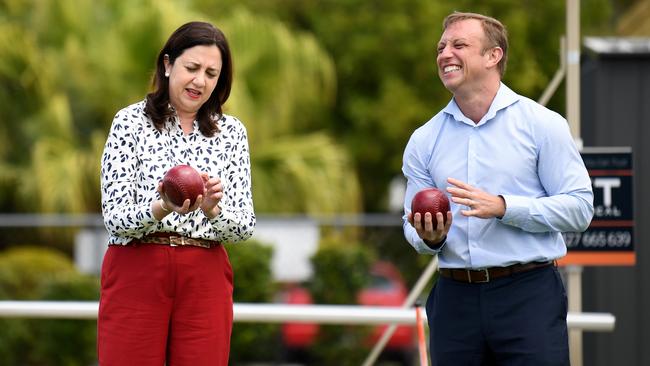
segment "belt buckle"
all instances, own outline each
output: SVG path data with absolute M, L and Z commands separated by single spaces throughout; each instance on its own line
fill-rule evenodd
M 181 245 L 179 246 L 183 246 L 186 244 L 184 239 L 186 238 L 183 236 L 170 236 L 169 238 L 170 246 L 175 247 Z
M 472 279 L 471 274 L 472 270 L 468 269 L 466 269 L 468 277 L 468 282 L 471 283 L 486 283 L 490 282 L 490 277 L 489 272 L 487 268 L 483 268 L 485 269 L 475 270 L 474 271 L 481 271 L 485 272 L 485 280 L 477 281 L 472 281 Z

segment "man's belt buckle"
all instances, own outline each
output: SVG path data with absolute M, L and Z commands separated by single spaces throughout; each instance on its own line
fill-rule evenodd
M 483 268 L 485 269 L 477 270 L 471 270 L 467 269 L 468 282 L 471 283 L 486 283 L 490 282 L 490 277 L 489 272 L 487 268 Z M 476 272 L 480 271 L 483 271 L 485 274 L 485 280 L 475 281 L 472 280 L 471 272 Z
M 184 236 L 170 236 L 169 238 L 170 246 L 174 247 L 179 245 L 182 246 L 186 245 Z

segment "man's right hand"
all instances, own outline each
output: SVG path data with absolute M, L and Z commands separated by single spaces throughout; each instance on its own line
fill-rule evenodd
M 408 220 L 411 225 L 415 228 L 419 237 L 424 240 L 427 245 L 434 246 L 443 242 L 449 232 L 452 222 L 452 215 L 451 211 L 447 211 L 447 220 L 444 224 L 443 213 L 438 212 L 435 217 L 435 226 L 434 223 L 434 219 L 432 214 L 428 212 L 424 214 L 424 220 L 422 220 L 422 215 L 419 213 L 409 213 Z

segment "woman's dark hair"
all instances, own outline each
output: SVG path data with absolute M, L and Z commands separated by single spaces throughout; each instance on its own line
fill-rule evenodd
M 197 113 L 199 128 L 202 134 L 209 137 L 214 135 L 218 130 L 217 120 L 222 116 L 222 107 L 228 98 L 231 90 L 233 70 L 230 50 L 224 34 L 210 23 L 202 22 L 189 22 L 178 28 L 169 38 L 159 54 L 156 63 L 156 68 L 152 81 L 153 91 L 146 96 L 145 114 L 151 118 L 157 130 L 161 131 L 167 120 L 173 115 L 173 111 L 169 108 L 169 81 L 165 74 L 165 68 L 164 59 L 167 54 L 171 65 L 186 49 L 201 45 L 216 45 L 220 51 L 222 60 L 222 68 L 215 89 L 206 102 L 202 105 Z

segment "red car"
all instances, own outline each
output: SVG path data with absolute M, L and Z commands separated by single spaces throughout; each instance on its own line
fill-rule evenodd
M 376 262 L 370 270 L 371 280 L 368 286 L 360 291 L 357 297 L 358 304 L 368 306 L 389 306 L 398 307 L 402 306 L 408 295 L 408 290 L 399 272 L 394 265 L 388 262 Z M 319 324 L 303 323 L 284 323 L 282 327 L 282 342 L 288 354 L 301 358 L 315 341 L 319 330 Z M 384 353 L 394 358 L 398 358 L 407 363 L 412 359 L 415 348 L 415 326 L 398 326 L 395 332 L 384 349 Z M 281 302 L 289 304 L 313 304 L 312 297 L 308 290 L 298 285 L 289 285 L 281 295 Z M 370 349 L 378 341 L 387 325 L 382 325 L 374 328 L 368 340 Z

